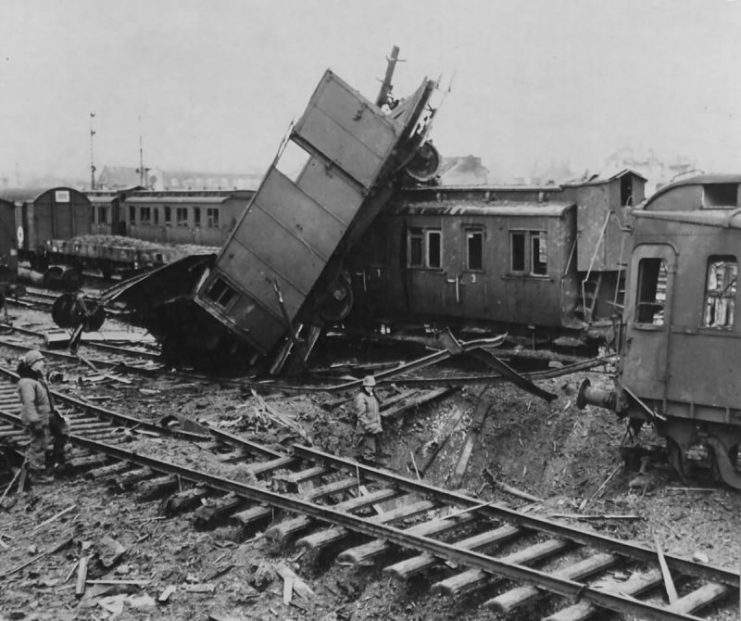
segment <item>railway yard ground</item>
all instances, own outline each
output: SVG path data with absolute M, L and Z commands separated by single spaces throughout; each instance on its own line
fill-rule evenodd
M 513 586 L 503 580 L 454 599 L 430 587 L 456 568 L 451 560 L 401 581 L 382 569 L 411 555 L 394 549 L 354 564 L 336 550 L 318 554 L 295 542 L 304 532 L 280 541 L 269 535 L 269 523 L 279 523 L 286 514 L 276 509 L 261 528 L 245 528 L 222 510 L 230 497 L 199 495 L 194 511 L 172 512 L 172 497 L 134 493 L 122 483 L 126 476 L 99 470 L 66 473 L 53 483 L 3 497 L 0 513 L 0 620 L 145 619 L 181 620 L 294 619 L 338 620 L 531 619 L 547 617 L 571 602 L 557 596 L 542 597 L 505 613 L 483 603 Z M 677 557 L 738 572 L 741 561 L 741 494 L 725 487 L 687 486 L 677 479 L 660 450 L 648 452 L 641 471 L 626 467 L 619 449 L 626 427 L 596 408 L 576 409 L 576 389 L 586 376 L 596 385 L 608 385 L 610 369 L 608 365 L 537 381 L 538 386 L 558 396 L 551 404 L 508 383 L 470 382 L 385 419 L 382 445 L 385 456 L 379 469 L 536 517 L 647 547 Z M 83 344 L 79 353 L 88 361 L 72 364 L 51 358 L 49 367 L 61 370 L 54 391 L 160 426 L 163 420 L 177 421 L 180 429 L 193 431 L 194 437 L 162 434 L 136 426 L 117 430 L 119 446 L 140 455 L 168 461 L 237 483 L 302 497 L 316 489 L 307 477 L 293 492 L 268 483 L 252 468 L 213 452 L 198 436 L 203 426 L 249 440 L 283 455 L 295 444 L 353 460 L 353 389 L 333 391 L 281 382 L 210 380 L 188 373 L 130 373 L 121 367 L 103 371 L 94 361 L 114 356 Z M 45 346 L 41 337 L 10 332 L 0 337 L 0 366 L 14 368 L 21 346 Z M 450 378 L 472 372 L 441 363 L 403 377 L 433 379 L 423 389 L 447 389 Z M 8 318 L 15 326 L 42 331 L 52 328 L 48 313 L 11 305 Z M 411 385 L 399 378 L 379 385 L 381 403 L 403 402 Z M 711 603 L 701 618 L 738 619 L 738 584 L 729 607 Z M 354 350 L 347 355 L 345 371 L 362 378 L 362 351 Z M 631 566 L 612 569 L 604 575 L 611 581 L 630 581 Z M 399 508 L 391 499 L 373 505 L 378 517 Z M 358 534 L 339 551 L 371 539 Z M 419 514 L 406 520 L 407 526 L 423 519 Z M 340 384 L 349 378 L 338 375 L 331 383 Z M 10 379 L 1 380 L 13 394 Z M 592 618 L 608 618 L 603 610 Z M 0 492 L 12 487 L 6 480 Z

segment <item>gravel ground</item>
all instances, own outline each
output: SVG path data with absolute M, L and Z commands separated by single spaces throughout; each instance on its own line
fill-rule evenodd
M 0 512 L 0 574 L 29 563 L 1 581 L 0 619 L 54 620 L 91 619 L 354 619 L 493 619 L 497 616 L 476 606 L 481 598 L 472 597 L 457 603 L 429 595 L 428 587 L 437 572 L 402 586 L 382 575 L 380 565 L 355 569 L 303 555 L 296 548 L 277 549 L 259 533 L 237 534 L 229 524 L 210 530 L 195 528 L 192 514 L 165 519 L 158 501 L 139 502 L 102 484 L 76 476 L 22 495 L 13 495 Z M 472 386 L 387 424 L 383 439 L 389 468 L 412 477 L 451 420 L 461 417 L 452 435 L 424 477 L 432 483 L 456 486 L 485 499 L 525 508 L 538 515 L 560 514 L 621 515 L 625 518 L 571 522 L 616 537 L 652 544 L 657 536 L 666 552 L 688 558 L 703 558 L 713 565 L 738 568 L 741 557 L 739 526 L 741 495 L 720 487 L 700 491 L 684 488 L 658 454 L 649 464 L 640 489 L 631 486 L 638 472 L 625 470 L 619 451 L 625 427 L 608 414 L 591 408 L 581 412 L 574 407 L 575 387 L 587 375 L 595 385 L 609 381 L 606 373 L 584 373 L 540 382 L 539 386 L 559 395 L 551 405 L 509 385 Z M 110 407 L 153 420 L 174 412 L 280 447 L 298 439 L 286 429 L 272 427 L 249 390 L 210 383 L 137 378 L 130 386 L 113 383 L 98 387 Z M 341 395 L 325 393 L 272 392 L 267 388 L 258 391 L 272 406 L 302 426 L 320 448 L 348 456 L 353 452 L 350 441 L 353 424 L 350 400 L 339 404 Z M 132 437 L 131 446 L 158 457 L 169 458 L 238 479 L 243 473 L 216 460 L 207 451 L 166 438 Z M 451 475 L 470 430 L 473 412 L 480 397 L 491 404 L 461 482 Z M 147 581 L 141 585 L 89 586 L 82 598 L 75 597 L 75 562 L 90 555 L 90 578 Z M 310 587 L 314 595 L 293 598 L 291 605 L 283 604 L 283 581 L 276 572 L 291 567 Z M 541 499 L 535 503 L 492 488 L 487 472 L 498 481 Z M 551 610 L 552 604 L 548 602 L 511 618 L 531 619 Z M 93 388 L 71 382 L 58 388 L 84 394 Z M 36 558 L 71 536 L 71 542 L 58 551 Z M 170 585 L 176 588 L 165 604 L 156 601 Z M 453 369 L 437 369 L 441 385 Z M 113 540 L 126 551 L 107 566 L 116 553 Z M 390 398 L 395 389 L 383 386 L 380 396 Z M 45 521 L 70 507 L 74 507 L 51 523 Z M 647 442 L 661 442 L 647 434 Z

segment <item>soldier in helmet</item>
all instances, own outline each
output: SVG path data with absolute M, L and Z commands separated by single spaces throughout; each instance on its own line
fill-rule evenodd
M 63 417 L 54 411 L 49 392 L 45 379 L 45 358 L 39 350 L 34 349 L 29 351 L 22 357 L 18 367 L 18 392 L 22 406 L 21 419 L 25 425 L 30 438 L 26 453 L 26 459 L 31 483 L 49 483 L 53 481 L 54 464 L 63 465 L 65 460 L 65 446 L 68 434 L 68 427 Z
M 379 436 L 383 431 L 379 409 L 379 403 L 374 393 L 375 381 L 374 376 L 367 376 L 363 379 L 361 391 L 355 398 L 355 408 L 357 420 L 356 427 L 356 444 L 360 451 L 360 459 L 368 463 L 375 463 L 378 457 L 379 447 Z

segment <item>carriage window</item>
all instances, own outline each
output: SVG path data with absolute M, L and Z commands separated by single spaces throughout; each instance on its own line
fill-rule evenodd
M 169 226 L 171 223 L 171 207 L 165 205 L 164 210 L 164 223 Z
M 547 275 L 547 233 L 543 232 L 533 232 L 531 235 L 532 266 L 531 271 L 532 274 L 543 275 Z
M 427 266 L 433 268 L 437 268 L 441 267 L 441 231 L 427 231 L 427 245 L 428 249 L 427 258 Z
M 408 266 L 413 267 L 422 267 L 423 265 L 422 255 L 423 249 L 423 233 L 421 229 L 411 229 L 409 233 L 408 256 Z
M 188 226 L 188 217 L 187 208 L 183 207 L 176 208 L 176 212 L 177 226 L 181 226 L 184 227 Z
M 469 230 L 466 232 L 467 248 L 467 269 L 472 270 L 483 270 L 483 232 L 479 230 Z
M 206 214 L 207 216 L 207 228 L 219 228 L 219 210 L 216 208 L 207 208 Z
M 140 223 L 148 225 L 151 224 L 151 207 L 140 207 Z
M 543 276 L 547 275 L 547 231 L 511 231 L 510 236 L 510 268 L 512 272 L 528 273 L 532 275 Z
M 220 278 L 217 278 L 209 288 L 206 293 L 206 297 L 213 301 L 220 306 L 225 307 L 237 296 L 237 292 L 228 284 Z
M 711 257 L 708 266 L 706 283 L 703 322 L 703 327 L 721 329 L 729 329 L 733 327 L 735 315 L 735 304 L 736 284 L 738 269 L 736 257 Z
M 737 201 L 738 185 L 734 183 L 720 183 L 716 184 L 708 184 L 703 186 L 703 207 L 708 208 L 729 208 L 737 206 Z
M 408 234 L 408 246 L 407 265 L 410 267 L 433 268 L 440 268 L 442 264 L 442 234 L 440 230 L 434 229 L 410 228 Z
M 129 220 L 130 224 L 135 224 L 136 220 L 136 210 L 134 206 L 129 206 Z
M 103 224 L 107 224 L 108 222 L 108 208 L 104 206 L 100 206 L 98 209 L 98 223 Z
M 95 206 L 91 206 L 91 221 L 92 223 L 96 223 L 96 208 Z
M 155 226 L 159 225 L 159 208 L 153 208 L 153 221 Z
M 514 272 L 520 272 L 525 271 L 525 232 L 511 232 L 511 270 Z
M 199 207 L 194 207 L 193 209 L 194 221 L 194 226 L 196 227 L 200 227 L 201 225 L 201 208 Z
M 665 260 L 658 258 L 646 258 L 640 260 L 638 270 L 638 281 L 636 315 L 636 322 L 661 326 L 665 320 L 665 304 L 667 297 L 667 266 Z

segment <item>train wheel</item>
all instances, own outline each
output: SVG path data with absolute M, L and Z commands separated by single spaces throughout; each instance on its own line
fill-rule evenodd
M 668 436 L 666 442 L 667 446 L 668 460 L 670 464 L 677 473 L 681 482 L 685 485 L 690 485 L 692 481 L 690 479 L 687 473 L 687 467 L 685 459 L 683 455 L 682 450 L 678 443 L 669 437 Z
M 729 442 L 724 442 L 720 439 L 715 437 L 711 437 L 706 441 L 713 449 L 715 457 L 715 461 L 718 472 L 722 481 L 733 488 L 741 490 L 741 470 L 739 466 L 739 444 L 729 446 Z
M 53 321 L 61 328 L 73 328 L 78 324 L 75 313 L 76 301 L 76 295 L 67 293 L 59 296 L 53 304 L 51 312 Z

